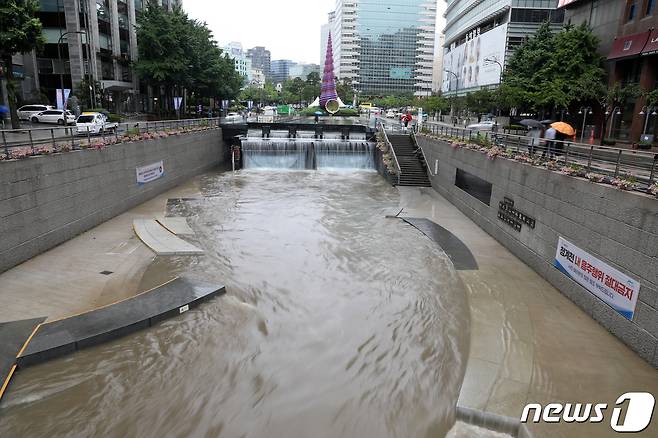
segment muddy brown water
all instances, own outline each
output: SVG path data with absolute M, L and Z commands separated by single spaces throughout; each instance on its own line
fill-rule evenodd
M 214 172 L 202 178 L 202 199 L 179 205 L 178 214 L 186 214 L 197 235 L 192 240 L 206 250 L 206 256 L 190 258 L 158 258 L 144 275 L 142 286 L 148 288 L 179 274 L 227 285 L 228 293 L 192 311 L 134 335 L 18 372 L 0 407 L 0 437 L 279 437 L 283 438 L 306 437 L 442 437 L 454 423 L 454 408 L 462 381 L 468 345 L 468 311 L 463 287 L 446 255 L 418 231 L 400 221 L 384 218 L 387 209 L 396 209 L 400 195 L 374 172 L 245 171 L 235 174 Z

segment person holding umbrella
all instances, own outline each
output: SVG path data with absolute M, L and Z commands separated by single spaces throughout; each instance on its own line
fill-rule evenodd
M 532 157 L 539 146 L 540 140 L 544 133 L 544 125 L 540 122 L 536 120 L 532 119 L 525 119 L 520 121 L 520 124 L 528 128 L 528 135 L 529 139 L 528 146 L 529 153 Z
M 575 130 L 572 126 L 567 123 L 563 122 L 556 122 L 551 124 L 551 128 L 555 130 L 555 135 L 554 140 L 557 140 L 559 144 L 554 141 L 553 142 L 554 151 L 552 153 L 548 152 L 552 159 L 557 152 L 561 154 L 564 149 L 564 141 L 568 138 L 575 136 Z

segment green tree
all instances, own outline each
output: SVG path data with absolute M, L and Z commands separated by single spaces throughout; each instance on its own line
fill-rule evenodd
M 468 109 L 472 112 L 480 114 L 489 112 L 495 105 L 495 94 L 489 89 L 484 88 L 470 93 L 466 96 L 466 105 Z
M 647 104 L 650 106 L 658 106 L 658 88 L 647 93 Z
M 340 99 L 347 105 L 351 104 L 353 102 L 354 96 L 355 91 L 352 83 L 350 79 L 345 79 L 341 81 L 336 80 L 336 87 L 337 93 Z
M 39 8 L 39 2 L 32 0 L 1 0 L 0 5 L 0 60 L 6 81 L 8 96 L 8 105 L 10 109 L 12 128 L 20 128 L 20 123 L 17 113 L 17 99 L 16 86 L 13 75 L 13 65 L 12 58 L 15 54 L 29 52 L 41 46 L 44 41 L 41 32 L 42 26 L 36 15 Z
M 307 75 L 306 82 L 308 85 L 315 86 L 319 86 L 321 83 L 321 78 L 319 73 L 317 72 L 312 72 Z
M 599 41 L 587 26 L 565 26 L 561 32 L 552 34 L 549 23 L 544 23 L 533 37 L 524 42 L 515 52 L 508 62 L 503 76 L 502 91 L 499 95 L 499 99 L 507 104 L 545 113 L 554 112 L 556 108 L 568 108 L 576 103 L 584 103 L 597 99 L 604 91 L 605 72 L 603 68 L 603 58 L 597 52 Z
M 244 80 L 235 70 L 233 61 L 222 53 L 206 24 L 191 19 L 178 7 L 169 13 L 154 0 L 149 0 L 145 8 L 138 16 L 137 36 L 139 52 L 139 59 L 135 65 L 138 75 L 148 84 L 158 89 L 163 88 L 165 92 L 165 108 L 172 108 L 172 96 L 183 94 L 183 89 L 189 90 L 192 97 L 197 99 L 214 98 L 218 100 L 235 98 L 239 92 Z

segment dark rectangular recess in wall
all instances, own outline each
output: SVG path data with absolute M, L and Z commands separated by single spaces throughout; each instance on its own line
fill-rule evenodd
M 455 184 L 456 186 L 480 201 L 489 206 L 491 201 L 492 189 L 492 184 L 482 179 L 477 176 L 458 168 L 456 170 Z

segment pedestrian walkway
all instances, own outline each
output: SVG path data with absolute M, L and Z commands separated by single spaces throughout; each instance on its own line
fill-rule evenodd
M 150 248 L 155 254 L 160 256 L 177 255 L 198 255 L 203 254 L 203 250 L 200 249 L 178 237 L 154 219 L 135 219 L 133 222 L 133 228 L 136 234 L 142 242 Z
M 518 419 L 527 403 L 547 404 L 552 402 L 607 403 L 610 407 L 605 421 L 597 424 L 553 423 L 528 424 L 528 429 L 536 437 L 608 437 L 619 436 L 609 426 L 611 412 L 617 398 L 624 393 L 634 391 L 648 391 L 658 397 L 658 372 L 586 314 L 435 191 L 431 189 L 400 187 L 402 217 L 425 217 L 445 228 L 463 241 L 475 256 L 480 270 L 463 270 L 458 272 L 467 289 L 471 320 L 471 342 L 467 370 L 457 406 Z M 634 436 L 658 437 L 658 424 L 654 421 L 645 432 Z
M 136 237 L 132 229 L 132 222 L 136 219 L 151 219 L 164 213 L 168 198 L 197 197 L 199 193 L 196 180 L 192 180 L 98 226 L 0 275 L 0 299 L 3 304 L 0 308 L 0 322 L 42 317 L 57 319 L 82 312 L 132 296 L 139 292 L 142 274 L 155 258 L 154 253 Z

